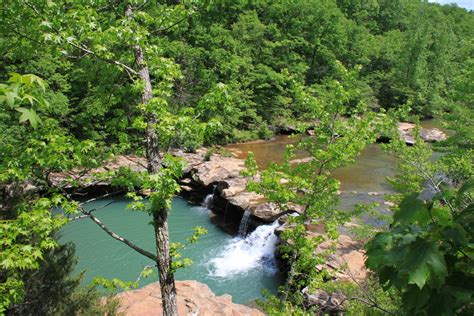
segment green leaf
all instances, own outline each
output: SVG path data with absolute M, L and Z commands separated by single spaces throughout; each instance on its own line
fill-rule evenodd
M 33 109 L 28 109 L 20 107 L 15 110 L 23 114 L 20 117 L 19 122 L 22 123 L 26 121 L 29 121 L 32 127 L 35 128 L 36 128 L 39 123 L 41 123 L 41 119 L 40 118 Z
M 408 284 L 416 284 L 421 290 L 425 285 L 429 280 L 436 287 L 441 285 L 447 275 L 446 263 L 443 255 L 439 250 L 437 245 L 420 239 L 410 245 L 407 258 L 404 258 L 404 267 L 403 272 L 408 272 Z
M 470 179 L 470 180 L 463 184 L 463 185 L 458 191 L 456 199 L 458 203 L 459 204 L 463 198 L 464 195 L 468 192 L 472 190 L 474 190 L 474 179 Z
M 15 99 L 18 98 L 18 95 L 15 93 L 11 91 L 9 91 L 5 93 L 5 100 L 8 106 L 13 107 L 15 102 Z
M 419 193 L 414 193 L 407 197 L 400 203 L 399 208 L 394 215 L 394 221 L 399 223 L 406 224 L 417 222 L 420 224 L 426 224 L 430 219 L 430 218 L 426 204 L 421 200 L 417 198 Z

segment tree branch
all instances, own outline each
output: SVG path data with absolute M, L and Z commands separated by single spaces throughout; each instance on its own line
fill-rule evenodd
M 136 76 L 139 74 L 134 69 L 117 60 L 113 59 L 106 58 L 99 55 L 93 51 L 85 45 L 81 43 L 76 43 L 72 41 L 65 39 L 59 30 L 51 26 L 51 29 L 59 36 L 68 44 L 80 50 L 86 54 L 89 54 L 105 62 L 116 65 L 122 68 L 131 76 L 131 74 Z M 23 1 L 37 16 L 44 20 L 49 20 L 41 14 L 35 6 L 27 1 Z
M 91 213 L 93 211 L 86 211 L 83 206 L 85 203 L 93 201 L 99 198 L 94 198 L 79 204 L 78 210 L 83 214 L 81 217 L 83 218 L 88 217 L 110 236 L 115 239 L 123 243 L 131 248 L 140 254 L 156 262 L 158 259 L 156 255 L 136 245 L 132 242 L 125 238 L 117 234 L 109 228 L 101 221 Z M 63 193 L 71 200 L 71 195 L 65 192 Z M 109 193 L 102 196 L 103 197 L 118 193 L 116 192 L 112 193 Z
M 88 203 L 101 199 L 112 196 L 119 194 L 124 192 L 124 190 L 120 190 L 118 191 L 107 193 L 97 197 L 89 199 L 85 201 L 80 203 L 79 205 L 82 206 Z M 95 209 L 91 211 L 95 211 L 97 209 Z
M 136 245 L 127 239 L 119 235 L 114 232 L 103 223 L 96 217 L 92 214 L 91 213 L 86 211 L 81 207 L 80 206 L 80 211 L 85 215 L 86 215 L 104 231 L 113 238 L 123 243 L 131 248 L 140 254 L 146 257 L 147 257 L 155 262 L 158 260 L 157 256 L 150 252 Z

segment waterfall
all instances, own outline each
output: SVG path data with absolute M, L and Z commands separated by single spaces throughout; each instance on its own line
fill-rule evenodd
M 207 209 L 211 209 L 213 205 L 213 201 L 216 190 L 216 185 L 213 186 L 213 191 L 212 193 L 207 195 L 204 200 L 202 204 L 202 208 L 203 207 Z
M 277 272 L 276 264 L 274 255 L 276 246 L 278 239 L 274 231 L 280 224 L 276 221 L 269 225 L 262 225 L 246 237 L 244 238 L 240 236 L 233 238 L 214 258 L 209 261 L 209 274 L 214 277 L 221 278 L 231 277 L 239 274 L 243 274 L 252 269 L 260 268 L 264 272 L 272 274 Z
M 239 236 L 244 237 L 246 236 L 249 220 L 251 213 L 247 210 L 246 209 L 242 216 L 238 232 Z
M 212 208 L 212 204 L 214 196 L 213 194 L 208 194 L 205 198 L 202 204 L 202 207 L 206 208 L 207 209 L 208 209 Z

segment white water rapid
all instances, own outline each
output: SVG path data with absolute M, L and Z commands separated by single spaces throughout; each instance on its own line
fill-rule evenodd
M 280 224 L 276 221 L 269 225 L 262 225 L 246 237 L 239 236 L 232 239 L 214 258 L 209 261 L 209 272 L 211 276 L 221 278 L 226 278 L 245 273 L 253 269 L 259 268 L 263 268 L 264 272 L 272 274 L 277 272 L 274 254 L 276 245 L 278 238 L 273 232 Z

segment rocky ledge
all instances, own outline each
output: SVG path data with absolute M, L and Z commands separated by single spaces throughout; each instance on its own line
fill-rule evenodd
M 425 128 L 421 127 L 419 133 L 420 133 L 420 137 L 424 142 L 432 143 L 446 140 L 447 136 L 445 132 L 437 128 Z M 416 129 L 416 124 L 404 122 L 398 122 L 398 130 L 406 144 L 411 145 L 415 143 L 414 135 L 415 127 Z
M 207 285 L 194 281 L 176 281 L 177 293 L 178 315 L 210 315 L 256 316 L 265 315 L 258 310 L 243 305 L 232 303 L 232 297 L 229 295 L 216 296 Z M 136 316 L 163 315 L 160 288 L 158 281 L 139 289 L 120 293 L 116 297 L 120 304 L 118 312 L 124 315 Z
M 245 168 L 243 160 L 232 157 L 226 157 L 216 153 L 206 160 L 206 149 L 202 148 L 193 153 L 185 153 L 181 151 L 172 152 L 176 156 L 181 157 L 188 163 L 184 172 L 185 176 L 180 181 L 183 196 L 191 202 L 200 205 L 208 194 L 213 193 L 213 203 L 208 205 L 215 213 L 223 215 L 227 223 L 239 223 L 244 212 L 249 211 L 252 216 L 251 220 L 256 224 L 273 222 L 280 212 L 274 204 L 265 202 L 264 197 L 255 193 L 246 191 L 247 178 L 240 174 Z M 52 185 L 67 187 L 78 186 L 93 189 L 110 186 L 110 182 L 106 177 L 98 176 L 106 172 L 114 171 L 123 167 L 128 168 L 136 172 L 146 171 L 146 162 L 144 158 L 131 155 L 124 155 L 115 158 L 101 167 L 88 170 L 74 170 L 62 173 L 52 173 L 49 178 Z
M 222 216 L 224 224 L 233 223 L 239 223 L 245 211 L 250 212 L 250 223 L 255 225 L 272 222 L 283 212 L 275 204 L 267 202 L 263 196 L 255 193 L 247 191 L 246 186 L 250 178 L 240 175 L 245 168 L 243 160 L 233 157 L 225 157 L 221 155 L 212 155 L 209 160 L 196 164 L 191 168 L 187 178 L 182 180 L 183 195 L 189 200 L 196 203 L 201 203 L 205 195 L 213 194 L 207 206 L 214 212 Z
M 420 137 L 424 142 L 431 143 L 447 140 L 447 134 L 439 128 L 428 128 L 420 127 Z M 398 122 L 397 127 L 400 135 L 407 145 L 412 145 L 415 143 L 414 132 L 417 124 L 405 122 Z M 389 142 L 390 138 L 381 134 L 378 138 L 378 142 Z M 310 136 L 315 136 L 315 130 L 310 128 L 311 129 L 306 130 L 306 134 Z

